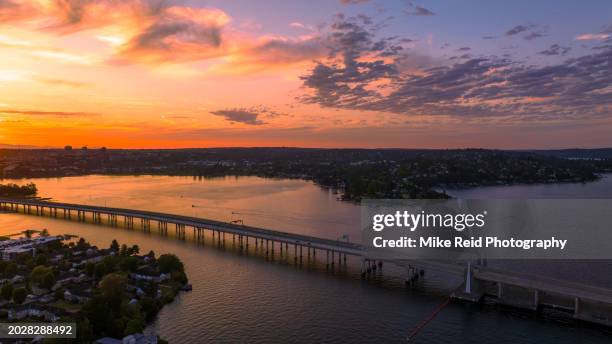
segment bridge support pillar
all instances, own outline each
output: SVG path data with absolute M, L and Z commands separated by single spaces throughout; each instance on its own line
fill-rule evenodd
M 580 309 L 580 299 L 577 297 L 575 297 L 574 300 L 574 317 L 577 317 L 579 313 Z
M 473 279 L 472 273 L 471 262 L 468 261 L 466 270 L 465 283 L 465 287 L 464 292 L 467 294 L 471 294 L 472 292 L 472 277 Z
M 363 257 L 361 260 L 361 277 L 364 278 L 366 277 L 366 261 Z
M 412 284 L 417 281 L 419 277 L 418 268 L 410 265 L 408 267 L 407 276 L 405 281 L 406 285 L 410 286 L 414 285 Z

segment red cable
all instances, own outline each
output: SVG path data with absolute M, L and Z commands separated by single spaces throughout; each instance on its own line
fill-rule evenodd
M 421 321 L 415 329 L 411 331 L 411 332 L 407 338 L 408 341 L 412 340 L 420 331 L 423 328 L 432 320 L 433 320 L 438 313 L 446 306 L 450 303 L 451 299 L 449 296 L 445 301 L 436 308 L 428 317 Z

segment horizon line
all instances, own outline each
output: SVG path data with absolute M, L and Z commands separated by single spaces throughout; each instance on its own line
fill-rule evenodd
M 141 147 L 121 148 L 101 146 L 90 147 L 85 145 L 77 147 L 71 146 L 74 151 L 84 150 L 84 148 L 88 150 L 102 150 L 100 149 L 113 150 L 182 150 L 215 149 L 292 149 L 315 150 L 427 150 L 431 151 L 458 150 L 471 150 L 526 151 L 542 151 L 583 150 L 601 150 L 612 149 L 612 146 L 604 147 L 575 147 L 553 148 L 497 148 L 475 147 L 461 147 L 429 148 L 383 147 L 311 147 L 289 146 L 223 146 L 201 147 L 153 147 L 145 148 Z M 0 150 L 67 150 L 66 146 L 62 147 L 52 147 L 24 145 L 0 145 Z

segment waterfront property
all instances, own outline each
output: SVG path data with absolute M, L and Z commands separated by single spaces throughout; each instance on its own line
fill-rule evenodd
M 22 238 L 5 240 L 0 242 L 0 254 L 3 260 L 10 260 L 18 255 L 26 253 L 34 253 L 37 247 L 42 247 L 47 245 L 50 243 L 60 241 L 64 239 L 62 236 L 40 236 L 35 238 L 28 238 L 26 237 Z
M 265 229 L 199 218 L 145 211 L 73 204 L 27 200 L 0 199 L 0 208 L 7 211 L 22 212 L 26 214 L 46 215 L 115 226 L 123 225 L 130 229 L 139 228 L 143 231 L 150 232 L 155 224 L 160 235 L 168 235 L 168 228 L 174 227 L 176 238 L 185 240 L 189 229 L 195 241 L 203 242 L 207 239 L 206 230 L 212 237 L 212 242 L 217 245 L 224 245 L 228 241 L 242 252 L 249 252 L 249 244 L 265 251 L 266 256 L 292 256 L 296 264 L 301 264 L 304 259 L 311 261 L 323 256 L 327 267 L 333 269 L 336 263 L 340 266 L 347 265 L 347 257 L 355 257 L 360 260 L 364 278 L 381 266 L 384 262 L 372 260 L 365 256 L 362 246 L 357 244 Z M 407 270 L 407 283 L 417 279 L 423 270 L 434 270 L 461 276 L 465 283 L 451 296 L 457 299 L 472 302 L 478 302 L 487 297 L 500 304 L 531 310 L 537 310 L 541 308 L 551 308 L 568 312 L 573 318 L 612 327 L 612 290 L 571 281 L 490 268 L 482 265 L 438 262 L 430 261 L 394 261 L 385 261 L 397 265 Z
M 0 251 L 5 259 L 0 262 L 0 318 L 12 322 L 44 321 L 49 322 L 76 322 L 78 327 L 79 342 L 90 342 L 97 338 L 108 336 L 123 338 L 123 343 L 157 343 L 157 337 L 141 335 L 148 321 L 152 320 L 163 305 L 172 301 L 177 293 L 185 288 L 187 281 L 182 262 L 171 253 L 155 257 L 154 251 L 140 256 L 138 246 L 121 245 L 114 239 L 109 248 L 101 249 L 90 244 L 82 238 L 77 240 L 70 236 L 48 236 L 44 231 L 40 236 L 5 240 L 0 243 Z M 108 322 L 111 318 L 116 320 Z

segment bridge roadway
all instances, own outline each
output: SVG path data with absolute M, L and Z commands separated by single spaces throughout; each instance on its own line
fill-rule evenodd
M 31 215 L 34 206 L 34 214 L 42 214 L 46 207 L 51 216 L 57 216 L 54 210 L 68 211 L 64 214 L 64 218 L 72 218 L 71 212 L 82 212 L 110 216 L 120 216 L 126 219 L 135 218 L 163 223 L 168 223 L 176 225 L 178 231 L 181 226 L 192 227 L 196 232 L 198 228 L 218 232 L 241 236 L 245 238 L 254 238 L 262 240 L 268 240 L 273 243 L 280 243 L 315 250 L 325 251 L 333 254 L 361 257 L 363 256 L 364 247 L 360 244 L 322 238 L 243 225 L 207 219 L 187 216 L 140 210 L 96 206 L 22 199 L 0 199 L 0 208 L 7 210 L 19 211 L 19 206 L 23 206 L 23 213 Z M 422 261 L 418 266 L 423 269 L 430 269 L 459 275 L 463 275 L 464 265 Z M 141 222 L 141 226 L 146 227 L 146 222 Z M 397 265 L 407 265 L 401 262 Z M 94 221 L 97 215 L 93 215 Z M 334 262 L 333 258 L 330 262 Z
M 478 302 L 484 294 L 490 295 L 491 291 L 486 291 L 485 285 L 497 285 L 497 293 L 492 293 L 501 303 L 522 308 L 535 309 L 543 305 L 568 309 L 574 312 L 574 317 L 583 320 L 612 326 L 612 289 L 599 287 L 537 275 L 496 269 L 477 265 L 468 267 L 464 264 L 433 261 L 402 261 L 394 260 L 389 262 L 408 269 L 410 278 L 416 277 L 417 268 L 438 271 L 464 277 L 463 289 L 454 294 L 456 298 Z M 101 215 L 107 216 L 111 225 L 117 225 L 117 216 L 123 217 L 129 228 L 133 228 L 133 218 L 141 219 L 142 230 L 150 229 L 149 221 L 156 221 L 162 234 L 168 223 L 175 224 L 178 238 L 185 238 L 185 227 L 192 227 L 195 237 L 203 239 L 203 230 L 208 230 L 218 234 L 217 240 L 221 240 L 222 233 L 238 236 L 241 248 L 245 237 L 247 250 L 249 238 L 260 240 L 262 248 L 266 240 L 266 254 L 268 249 L 268 241 L 272 242 L 272 255 L 274 255 L 274 243 L 280 243 L 281 255 L 283 244 L 289 254 L 289 245 L 294 246 L 294 258 L 298 259 L 298 246 L 300 261 L 302 257 L 302 248 L 308 249 L 308 257 L 316 255 L 316 249 L 327 253 L 327 264 L 334 264 L 334 254 L 338 254 L 338 264 L 342 263 L 342 254 L 346 263 L 346 255 L 358 257 L 362 260 L 362 274 L 376 268 L 376 263 L 364 256 L 364 247 L 359 244 L 267 229 L 207 219 L 148 211 L 23 199 L 0 199 L 0 209 L 32 214 L 32 207 L 37 215 L 43 215 L 46 208 L 51 216 L 58 217 L 57 210 L 62 211 L 65 219 L 72 219 L 72 212 L 77 212 L 78 220 L 85 221 L 85 216 L 88 212 L 95 222 L 102 223 Z M 514 294 L 503 290 L 517 288 L 528 293 L 527 302 L 524 295 Z M 580 305 L 584 303 L 590 306 L 586 313 Z M 551 299 L 561 299 L 552 303 Z

